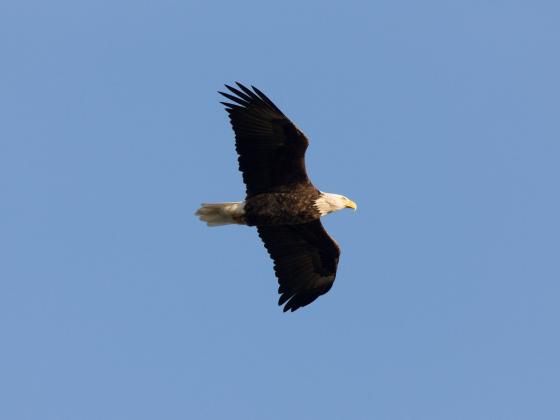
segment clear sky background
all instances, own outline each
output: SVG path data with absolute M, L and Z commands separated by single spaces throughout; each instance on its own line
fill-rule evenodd
M 560 418 L 560 221 L 560 4 L 556 1 L 234 1 L 7 1 L 0 4 L 0 417 L 7 420 L 282 419 L 508 420 Z M 260 87 L 309 136 L 308 170 L 319 189 L 344 194 L 358 202 L 358 212 L 345 211 L 328 217 L 323 222 L 343 248 L 337 281 L 329 294 L 294 314 L 284 314 L 278 306 L 273 266 L 253 229 L 235 226 L 209 229 L 192 215 L 201 201 L 239 201 L 244 192 L 234 150 L 232 132 L 216 91 L 237 80 Z

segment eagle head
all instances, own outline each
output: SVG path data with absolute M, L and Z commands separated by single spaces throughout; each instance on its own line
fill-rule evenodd
M 315 206 L 319 211 L 321 216 L 337 211 L 347 208 L 357 209 L 357 206 L 355 202 L 342 195 L 331 193 L 321 192 L 319 197 L 315 201 Z

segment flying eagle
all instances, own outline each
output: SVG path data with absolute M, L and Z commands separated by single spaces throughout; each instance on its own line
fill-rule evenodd
M 305 167 L 305 152 L 308 146 L 308 139 L 267 96 L 253 86 L 251 90 L 237 82 L 238 89 L 225 84 L 230 93 L 218 92 L 232 102 L 220 102 L 226 107 L 235 135 L 239 166 L 246 188 L 246 201 L 209 204 L 204 203 L 195 214 L 210 227 L 231 224 L 256 226 L 259 235 L 274 262 L 274 270 L 279 282 L 279 305 L 285 304 L 283 311 L 292 311 L 309 304 L 328 291 L 334 283 L 341 249 L 321 225 L 320 217 L 332 212 L 348 208 L 356 209 L 356 204 L 345 196 L 319 191 L 308 178 Z

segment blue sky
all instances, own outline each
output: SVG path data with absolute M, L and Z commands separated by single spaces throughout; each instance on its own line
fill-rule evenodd
M 0 330 L 0 419 L 22 420 L 225 419 L 559 419 L 560 215 L 560 108 L 559 3 L 551 1 L 404 1 L 348 2 L 58 1 L 4 1 L 0 6 Z M 216 91 L 237 80 L 260 87 L 309 136 L 308 171 L 319 189 L 351 196 L 360 208 L 329 216 L 323 223 L 343 248 L 337 281 L 329 294 L 294 314 L 284 314 L 278 306 L 272 264 L 253 229 L 242 227 L 207 228 L 192 215 L 200 202 L 242 200 L 244 189 L 236 165 L 232 132 Z

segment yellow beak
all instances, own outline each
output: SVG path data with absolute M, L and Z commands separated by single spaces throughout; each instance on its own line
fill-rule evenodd
M 357 204 L 351 200 L 347 200 L 346 205 L 347 208 L 352 208 L 355 212 L 357 208 Z

